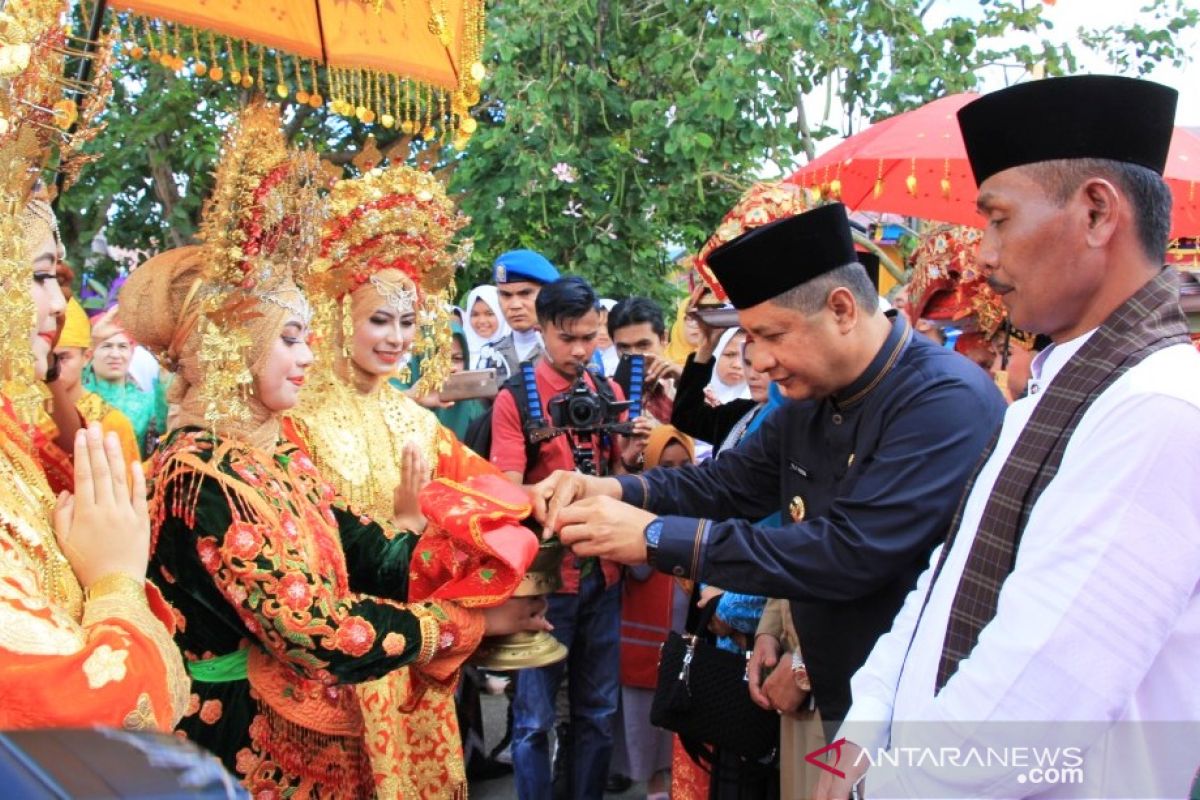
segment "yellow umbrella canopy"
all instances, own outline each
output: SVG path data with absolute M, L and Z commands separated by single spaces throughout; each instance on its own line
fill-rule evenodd
M 477 127 L 469 108 L 479 101 L 485 16 L 483 0 L 109 0 L 114 14 L 114 32 L 132 59 L 147 58 L 168 69 L 248 89 L 255 88 L 316 107 L 327 105 L 334 113 L 431 139 L 438 138 L 462 147 Z

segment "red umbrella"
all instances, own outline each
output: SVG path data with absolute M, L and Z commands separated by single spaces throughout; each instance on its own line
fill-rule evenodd
M 944 97 L 910 111 L 883 120 L 846 140 L 790 176 L 787 180 L 818 192 L 825 198 L 839 200 L 852 210 L 886 212 L 946 222 L 979 226 L 981 221 L 975 206 L 977 190 L 957 123 L 956 111 L 979 95 L 972 93 L 962 93 Z M 1165 173 L 1173 194 L 1172 237 L 1200 235 L 1200 137 L 1194 129 L 1176 128 Z
M 1172 223 L 1171 234 L 1173 238 L 1200 236 L 1200 189 L 1197 185 L 1200 181 L 1200 128 L 1176 127 L 1173 134 L 1166 167 L 1164 173 L 1173 195 Z

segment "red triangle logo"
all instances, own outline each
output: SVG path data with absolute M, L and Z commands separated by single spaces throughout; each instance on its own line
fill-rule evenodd
M 805 761 L 819 768 L 827 771 L 833 774 L 839 778 L 845 778 L 846 776 L 844 772 L 835 767 L 841 761 L 841 746 L 847 742 L 844 737 L 835 742 L 806 754 L 804 757 Z M 821 757 L 832 750 L 836 755 L 832 765 L 825 762 Z

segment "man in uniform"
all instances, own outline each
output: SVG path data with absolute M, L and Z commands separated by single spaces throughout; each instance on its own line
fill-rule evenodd
M 493 275 L 502 312 L 512 332 L 499 340 L 483 358 L 482 365 L 497 369 L 497 381 L 502 384 L 507 378 L 520 373 L 520 363 L 524 361 L 536 362 L 545 351 L 537 325 L 536 300 L 541 287 L 559 279 L 560 275 L 554 266 L 541 254 L 531 250 L 511 250 L 500 255 L 494 264 Z
M 708 255 L 708 265 L 726 291 L 754 345 L 751 365 L 768 374 L 789 400 L 736 448 L 700 466 L 603 479 L 558 472 L 531 489 L 537 510 L 578 556 L 598 555 L 630 565 L 649 561 L 661 570 L 739 592 L 789 599 L 802 650 L 783 661 L 799 683 L 810 684 L 816 705 L 827 724 L 842 719 L 850 704 L 849 679 L 891 621 L 946 529 L 969 473 L 1001 419 L 1005 404 L 985 373 L 964 359 L 914 334 L 906 319 L 880 312 L 877 292 L 856 257 L 845 208 L 834 203 L 748 231 Z M 790 523 L 777 527 L 750 524 L 780 510 Z
M 1029 82 L 984 96 L 959 111 L 959 124 L 979 190 L 978 206 L 985 222 L 979 260 L 1017 328 L 1049 336 L 1053 343 L 1033 359 L 1027 396 L 1010 406 L 998 438 L 976 477 L 948 538 L 853 682 L 854 703 L 843 730 L 839 777 L 826 773 L 818 797 L 846 798 L 852 783 L 866 776 L 868 795 L 882 797 L 1184 797 L 1199 759 L 1200 699 L 1195 677 L 1200 658 L 1200 506 L 1194 494 L 1200 467 L 1200 363 L 1179 305 L 1177 277 L 1164 263 L 1171 213 L 1171 192 L 1161 177 L 1171 140 L 1177 92 L 1159 84 L 1109 76 L 1080 76 Z M 923 752 L 965 745 L 1002 756 L 958 765 L 928 759 L 891 768 L 878 751 Z M 1024 751 L 1034 763 L 1013 758 Z

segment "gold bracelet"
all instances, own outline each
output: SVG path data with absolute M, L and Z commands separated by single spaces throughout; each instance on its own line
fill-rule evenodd
M 140 599 L 143 603 L 147 603 L 144 582 L 125 573 L 110 573 L 96 580 L 85 591 L 85 602 L 111 596 L 125 597 L 133 599 Z

